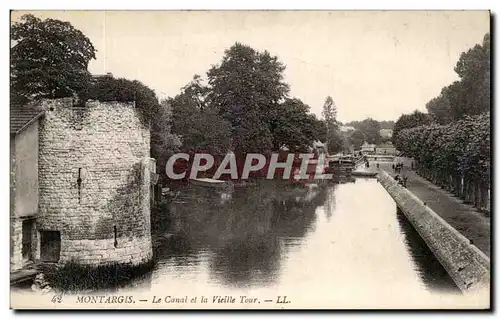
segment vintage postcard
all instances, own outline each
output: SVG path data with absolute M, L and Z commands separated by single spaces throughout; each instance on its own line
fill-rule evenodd
M 18 11 L 10 12 L 10 304 L 13 309 L 454 309 L 490 309 L 491 252 L 490 11 Z

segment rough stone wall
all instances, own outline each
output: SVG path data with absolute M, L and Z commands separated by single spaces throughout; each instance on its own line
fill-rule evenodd
M 385 171 L 380 170 L 378 180 L 388 192 L 440 262 L 460 289 L 465 293 L 474 292 L 488 293 L 490 284 L 490 259 L 461 234 L 447 223 L 412 193 L 405 188 L 401 186 L 391 177 Z
M 141 123 L 140 116 L 133 103 L 104 102 L 90 102 L 84 107 L 72 107 L 72 99 L 46 100 L 42 105 L 46 112 L 40 126 L 39 180 L 40 186 L 40 215 L 37 226 L 39 231 L 60 231 L 61 239 L 60 263 L 71 261 L 86 264 L 128 263 L 139 264 L 148 261 L 152 256 L 150 226 L 150 137 L 149 128 Z M 40 251 L 36 257 L 40 259 Z

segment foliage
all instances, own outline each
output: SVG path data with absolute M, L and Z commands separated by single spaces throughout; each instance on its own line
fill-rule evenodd
M 69 292 L 96 291 L 104 289 L 125 287 L 130 284 L 131 280 L 136 279 L 148 273 L 155 266 L 155 261 L 151 261 L 138 265 L 113 263 L 108 265 L 84 265 L 71 261 L 63 265 L 55 265 L 47 264 L 41 266 L 44 274 L 51 287 L 55 288 L 56 291 Z
M 423 168 L 432 171 L 439 171 L 454 175 L 458 172 L 463 176 L 468 179 L 489 183 L 490 179 L 491 158 L 490 139 L 490 113 L 486 112 L 478 116 L 471 117 L 467 116 L 461 120 L 444 125 L 433 124 L 404 129 L 398 133 L 398 139 L 399 142 L 398 149 L 410 156 L 415 157 Z
M 417 110 L 410 114 L 404 114 L 399 117 L 394 126 L 392 139 L 394 144 L 398 147 L 398 135 L 401 130 L 407 129 L 424 125 L 427 125 L 431 123 L 431 120 L 428 114 L 423 113 Z
M 287 99 L 282 103 L 278 104 L 276 114 L 278 115 L 274 120 L 275 128 L 273 132 L 273 141 L 274 149 L 279 149 L 284 146 L 288 147 L 289 150 L 304 150 L 315 141 L 325 139 L 323 128 L 323 124 L 318 120 L 314 114 L 309 113 L 310 107 L 302 102 L 301 100 L 295 98 L 293 99 Z
M 333 129 L 334 129 L 336 125 L 336 121 L 337 111 L 336 106 L 331 96 L 328 96 L 325 101 L 323 108 L 322 114 L 325 120 L 328 130 Z
M 366 139 L 367 143 L 374 144 L 379 144 L 381 140 L 380 129 L 381 131 L 380 123 L 374 119 L 368 118 L 360 122 L 359 126 L 359 130 L 363 133 Z
M 328 151 L 333 154 L 342 151 L 344 147 L 345 142 L 344 137 L 340 132 L 338 123 L 336 119 L 337 115 L 337 109 L 335 104 L 331 96 L 328 96 L 325 101 L 322 113 L 326 127 L 326 138 Z
M 490 109 L 490 35 L 489 33 L 484 36 L 482 45 L 478 44 L 466 52 L 462 53 L 455 67 L 455 72 L 459 75 L 460 80 L 454 82 L 450 85 L 442 89 L 440 95 L 428 102 L 426 106 L 429 113 L 436 122 L 441 124 L 445 124 L 453 120 L 458 120 L 463 118 L 468 115 L 477 115 Z
M 378 121 L 381 129 L 394 129 L 395 122 L 393 121 L 386 121 L 382 120 L 384 121 Z M 364 121 L 353 121 L 345 123 L 345 126 L 351 126 L 355 128 L 356 129 L 361 129 L 363 125 L 362 122 Z
M 119 102 L 135 101 L 136 108 L 140 110 L 144 124 L 148 125 L 152 125 L 161 109 L 161 107 L 154 91 L 139 81 L 135 80 L 132 81 L 124 78 L 115 78 L 111 76 L 104 76 L 93 80 L 86 88 L 79 93 L 80 99 L 83 103 L 89 99 L 103 101 L 121 101 Z
M 217 108 L 223 116 L 232 122 L 243 113 L 253 111 L 257 112 L 263 116 L 270 115 L 274 107 L 287 96 L 290 87 L 284 81 L 284 74 L 285 66 L 278 60 L 276 56 L 272 56 L 267 51 L 259 52 L 248 46 L 237 43 L 226 51 L 221 63 L 211 68 L 207 74 L 211 91 L 209 95 L 210 103 L 213 107 Z
M 329 131 L 328 134 L 328 141 L 327 139 L 328 145 L 327 143 L 328 150 L 330 154 L 334 154 L 344 150 L 344 148 L 346 148 L 345 138 L 344 137 L 337 128 L 334 129 Z
M 361 131 L 357 129 L 349 136 L 349 142 L 356 150 L 361 148 L 361 146 L 366 139 L 366 138 L 365 134 Z
M 172 112 L 171 107 L 166 101 L 162 101 L 158 110 L 151 124 L 151 157 L 156 158 L 157 173 L 161 174 L 165 174 L 165 166 L 168 158 L 178 151 L 181 144 L 179 137 L 171 132 Z
M 11 68 L 11 97 L 13 101 L 23 103 L 30 99 L 68 97 L 72 96 L 84 88 L 90 79 L 90 74 L 87 69 L 89 62 L 94 59 L 96 50 L 90 41 L 81 31 L 74 28 L 70 23 L 52 19 L 42 20 L 30 14 L 23 15 L 20 22 L 14 23 L 11 27 L 11 39 L 14 44 L 10 52 Z
M 216 109 L 209 107 L 206 102 L 208 91 L 206 87 L 201 84 L 201 78 L 196 74 L 192 81 L 183 88 L 180 94 L 173 98 L 170 98 L 167 103 L 172 109 L 172 133 L 180 137 L 182 144 L 181 148 L 184 152 L 201 150 L 210 151 L 216 153 L 225 154 L 231 147 L 231 128 L 230 123 L 221 116 Z
M 172 131 L 182 137 L 182 150 L 207 149 L 216 152 L 225 152 L 230 149 L 239 154 L 254 152 L 265 153 L 272 150 L 277 150 L 284 146 L 290 149 L 305 149 L 316 140 L 326 140 L 326 129 L 324 123 L 311 114 L 308 106 L 298 99 L 288 97 L 289 86 L 284 81 L 285 66 L 267 51 L 259 52 L 248 46 L 237 43 L 226 51 L 221 63 L 212 67 L 207 73 L 208 84 L 204 85 L 201 76 L 195 75 L 192 81 L 182 88 L 181 93 L 168 100 L 173 112 Z
M 210 91 L 207 98 L 210 107 L 218 110 L 221 115 L 232 124 L 233 146 L 236 152 L 243 153 L 253 151 L 265 151 L 273 148 L 273 134 L 277 126 L 276 120 L 279 116 L 280 109 L 279 104 L 284 102 L 290 88 L 284 81 L 284 73 L 285 67 L 276 56 L 272 56 L 267 51 L 259 52 L 248 46 L 237 43 L 226 51 L 221 63 L 211 68 L 207 74 Z

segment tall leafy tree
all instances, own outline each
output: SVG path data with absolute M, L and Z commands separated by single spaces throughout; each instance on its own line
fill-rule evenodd
M 43 98 L 54 98 L 71 96 L 85 88 L 90 78 L 87 68 L 90 61 L 95 58 L 95 48 L 89 39 L 79 30 L 73 27 L 70 23 L 52 19 L 41 20 L 33 15 L 28 14 L 21 17 L 21 21 L 14 23 L 11 27 L 11 38 L 13 45 L 10 52 L 11 70 L 11 99 L 16 102 L 24 102 L 30 99 Z
M 355 130 L 349 137 L 349 141 L 352 146 L 356 149 L 359 149 L 366 139 L 366 137 L 364 133 L 360 130 Z
M 273 133 L 273 142 L 275 150 L 285 146 L 292 150 L 305 150 L 312 145 L 314 141 L 325 139 L 322 123 L 318 120 L 314 114 L 309 113 L 310 107 L 302 102 L 301 100 L 295 98 L 293 99 L 287 99 L 282 103 L 279 104 L 277 110 L 278 116 L 275 121 L 276 127 Z
M 416 110 L 410 114 L 404 114 L 399 117 L 395 124 L 393 132 L 393 142 L 397 148 L 399 143 L 398 140 L 398 136 L 399 132 L 405 129 L 408 129 L 424 125 L 427 125 L 431 123 L 431 120 L 428 114 Z
M 165 173 L 165 169 L 168 158 L 174 154 L 178 150 L 181 145 L 181 141 L 177 135 L 172 133 L 171 129 L 172 123 L 172 109 L 166 100 L 162 100 L 151 124 L 151 136 L 150 140 L 151 148 L 151 156 L 156 159 L 157 168 L 157 172 L 163 177 Z
M 454 69 L 461 79 L 454 82 L 450 85 L 442 89 L 440 95 L 428 102 L 426 106 L 429 113 L 434 120 L 441 124 L 446 124 L 450 121 L 455 121 L 463 118 L 469 115 L 477 115 L 489 110 L 491 105 L 490 100 L 490 34 L 486 34 L 483 40 L 482 44 L 477 44 L 466 52 L 462 53 Z
M 337 109 L 334 101 L 330 95 L 325 100 L 322 113 L 325 121 L 327 134 L 327 145 L 329 153 L 336 153 L 342 150 L 344 146 L 344 139 L 341 133 L 340 133 L 338 124 L 336 119 L 337 115 Z
M 182 88 L 181 93 L 167 101 L 172 110 L 172 131 L 175 135 L 179 136 L 182 144 L 181 149 L 184 151 L 197 151 L 201 150 L 216 153 L 223 154 L 232 148 L 231 141 L 231 126 L 229 122 L 220 115 L 217 109 L 211 108 L 207 101 L 207 96 L 210 90 L 200 82 L 202 82 L 201 77 L 195 75 L 192 81 Z
M 284 74 L 285 66 L 267 51 L 259 52 L 248 46 L 237 43 L 226 51 L 221 63 L 211 68 L 207 73 L 210 90 L 208 97 L 209 104 L 216 109 L 231 123 L 233 130 L 234 147 L 237 152 L 244 153 L 253 150 L 263 151 L 272 148 L 272 135 L 276 127 L 277 110 L 279 103 L 283 102 L 289 91 L 289 86 L 284 81 Z M 260 143 L 255 139 L 258 135 L 261 139 Z M 247 143 L 245 139 L 252 140 Z
M 337 122 L 336 124 L 337 111 L 336 106 L 331 96 L 328 96 L 325 101 L 323 108 L 322 114 L 328 127 L 333 129 L 336 126 Z
M 362 131 L 368 143 L 376 144 L 380 143 L 381 139 L 380 131 L 381 127 L 379 122 L 371 118 L 368 118 L 360 122 L 359 126 L 359 130 Z

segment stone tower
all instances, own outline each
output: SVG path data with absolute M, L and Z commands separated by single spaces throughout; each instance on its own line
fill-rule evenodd
M 70 261 L 81 264 L 104 265 L 113 263 L 138 265 L 149 261 L 152 257 L 150 214 L 150 173 L 151 169 L 150 148 L 150 133 L 148 125 L 143 123 L 134 103 L 112 102 L 88 102 L 85 107 L 75 107 L 71 98 L 44 101 L 41 106 L 45 111 L 45 118 L 40 122 L 39 139 L 39 216 L 37 221 L 38 239 L 37 257 L 40 261 L 66 263 Z

